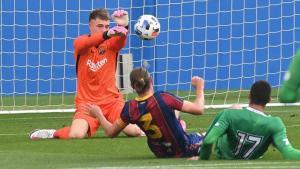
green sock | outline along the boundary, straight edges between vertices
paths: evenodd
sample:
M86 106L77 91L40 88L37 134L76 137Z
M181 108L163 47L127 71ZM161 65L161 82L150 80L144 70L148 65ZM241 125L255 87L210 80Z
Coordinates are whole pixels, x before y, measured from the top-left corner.
M299 93L300 81L300 50L298 50L295 56L290 64L288 72L286 73L285 80L283 84L280 88L279 94L279 98L280 102L287 103L289 103L296 102L298 98Z

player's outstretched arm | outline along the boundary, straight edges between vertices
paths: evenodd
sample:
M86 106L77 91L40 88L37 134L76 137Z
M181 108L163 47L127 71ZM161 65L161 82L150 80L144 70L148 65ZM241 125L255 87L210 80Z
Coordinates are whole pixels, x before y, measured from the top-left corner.
M115 22L118 25L112 28L107 32L107 36L109 37L113 37L114 38L110 38L107 42L108 44L108 48L114 51L118 51L117 52L123 48L125 46L126 42L126 38L128 34L128 30L129 16L127 11L123 10L118 10L114 11L111 17Z
M194 76L191 81L192 86L196 87L195 88L195 91L196 97L194 101L195 102L186 101L186 99L183 103L182 111L192 114L200 115L203 114L204 110L204 80L201 78L197 76Z
M107 136L112 138L117 136L125 127L126 126L121 126L117 123L118 121L118 120L113 124L112 124L107 120L103 114L101 108L96 105L88 104L84 104L86 105L81 105L81 107L82 109L87 111L88 112L94 117L98 118L104 131Z

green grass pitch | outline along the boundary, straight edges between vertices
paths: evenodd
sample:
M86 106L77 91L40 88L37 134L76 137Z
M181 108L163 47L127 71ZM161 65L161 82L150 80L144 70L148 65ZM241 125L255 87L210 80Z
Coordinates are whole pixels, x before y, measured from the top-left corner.
M73 113L45 113L43 114L20 114L0 115L0 168L11 168L15 169L20 168L97 168L300 168L300 161L283 161L279 152L272 147L270 147L266 154L259 160L245 161L227 161L215 160L214 156L211 161L191 161L184 159L158 159L153 156L147 146L145 137L135 138L129 138L122 135L114 139L106 138L101 128L97 133L96 136L90 139L72 140L45 140L31 141L28 137L28 133L32 130L38 128L59 128L70 124ZM272 107L267 110L270 114L280 116L284 121L286 126L289 139L295 148L300 148L300 136L299 132L300 128L300 110L296 107ZM219 110L213 109L208 109L203 116L193 116L182 113L182 118L186 120L188 127L188 132L201 131L205 131L212 119Z

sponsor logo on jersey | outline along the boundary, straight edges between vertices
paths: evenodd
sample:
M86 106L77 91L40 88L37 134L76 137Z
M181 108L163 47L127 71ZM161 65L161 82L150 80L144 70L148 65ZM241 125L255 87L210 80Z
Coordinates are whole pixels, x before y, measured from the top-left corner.
M107 62L107 58L103 58L103 59L95 63L91 60L89 59L87 60L87 64L89 67L89 69L95 72L102 68Z

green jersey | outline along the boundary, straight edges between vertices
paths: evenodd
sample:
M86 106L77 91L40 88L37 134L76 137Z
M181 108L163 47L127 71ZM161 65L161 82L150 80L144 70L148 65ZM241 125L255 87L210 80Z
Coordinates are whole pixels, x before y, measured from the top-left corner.
M289 70L286 73L284 80L285 80L283 84L280 88L279 93L279 100L284 103L289 103L296 102L298 99L300 95L300 72L299 70L300 66L300 51L299 49L295 56L291 62L289 66Z
M212 146L215 142L215 151L218 158L223 159L256 159L263 155L263 153L267 150L269 145L272 144L281 152L286 159L300 159L300 151L293 148L288 141L286 134L286 129L282 121L279 117L272 117L252 108L248 107L249 108L237 109L226 109L217 115L209 129L204 139L200 154L200 159L208 159L211 153Z

